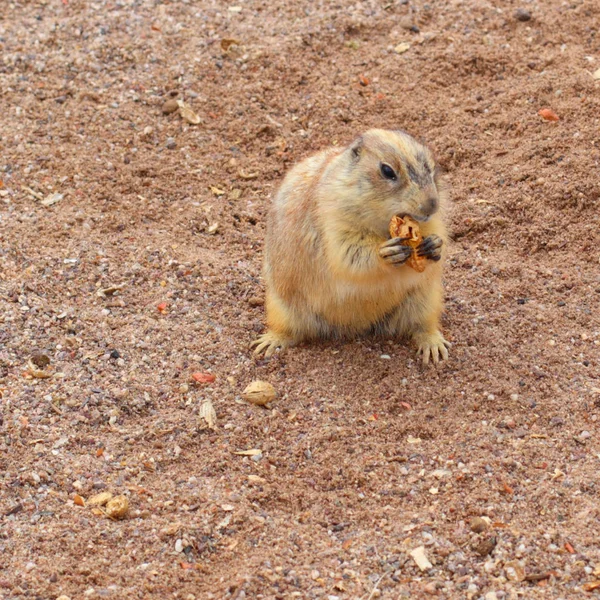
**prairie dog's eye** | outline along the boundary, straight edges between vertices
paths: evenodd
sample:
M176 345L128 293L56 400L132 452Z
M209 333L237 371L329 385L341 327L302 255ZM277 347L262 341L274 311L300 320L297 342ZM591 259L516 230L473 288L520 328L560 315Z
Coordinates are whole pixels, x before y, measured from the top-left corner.
M385 163L382 163L380 169L381 173L383 177L390 180L395 181L397 180L397 175L393 168L389 165Z

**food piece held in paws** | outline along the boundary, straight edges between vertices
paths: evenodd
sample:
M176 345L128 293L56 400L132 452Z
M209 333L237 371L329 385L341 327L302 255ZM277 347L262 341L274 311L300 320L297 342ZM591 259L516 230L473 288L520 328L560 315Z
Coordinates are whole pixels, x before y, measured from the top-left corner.
M418 272L423 272L427 266L426 257L417 255L417 249L423 240L417 221L408 216L404 217L394 216L390 222L389 230L391 238L398 238L407 239L402 244L412 249L412 254L405 264Z

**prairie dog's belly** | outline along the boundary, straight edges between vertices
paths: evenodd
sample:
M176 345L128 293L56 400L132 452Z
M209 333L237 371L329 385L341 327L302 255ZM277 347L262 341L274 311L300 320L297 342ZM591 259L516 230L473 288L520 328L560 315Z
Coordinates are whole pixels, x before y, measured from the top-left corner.
M423 275L406 269L404 273L393 274L382 280L366 283L345 282L338 280L330 280L329 285L321 287L319 293L312 295L314 312L333 326L341 328L349 332L358 332L366 330L379 321L399 305L408 292L418 285Z

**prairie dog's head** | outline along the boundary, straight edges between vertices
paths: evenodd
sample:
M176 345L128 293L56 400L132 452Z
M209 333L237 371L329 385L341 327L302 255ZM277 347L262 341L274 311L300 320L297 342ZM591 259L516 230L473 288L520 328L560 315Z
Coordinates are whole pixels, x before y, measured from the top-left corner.
M440 175L430 151L405 132L374 129L368 131L354 141L344 152L347 162L343 178L347 187L349 183L354 192L349 194L346 188L345 200L349 200L347 208L349 216L353 216L371 229L378 231L386 231L390 219L395 215L409 215L418 221L426 221L437 212L444 197Z

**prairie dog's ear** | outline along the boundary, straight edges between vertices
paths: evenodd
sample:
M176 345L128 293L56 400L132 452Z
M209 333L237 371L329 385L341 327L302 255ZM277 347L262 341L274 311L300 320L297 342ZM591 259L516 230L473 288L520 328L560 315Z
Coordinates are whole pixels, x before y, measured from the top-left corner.
M355 140L353 141L350 147L351 151L352 157L355 161L358 161L362 152L364 145L364 140L362 136L360 136Z

